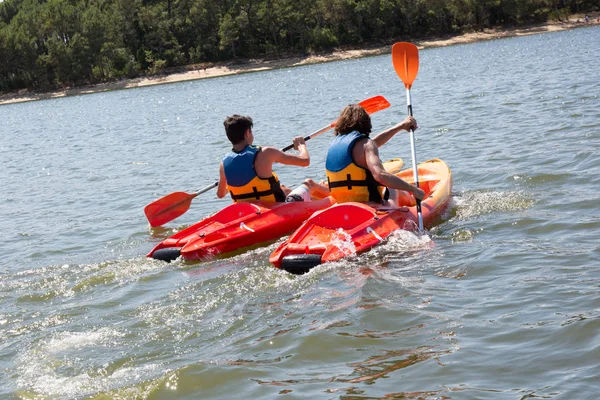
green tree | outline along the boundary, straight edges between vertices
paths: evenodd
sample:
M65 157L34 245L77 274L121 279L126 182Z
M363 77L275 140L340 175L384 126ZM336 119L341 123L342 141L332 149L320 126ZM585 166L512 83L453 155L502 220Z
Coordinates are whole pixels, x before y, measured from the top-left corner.
M170 67L177 67L190 63L209 62L263 56L297 54L330 49L334 47L415 38L433 34L457 33L499 25L515 25L554 19L565 19L569 13L596 11L600 8L599 0L4 0L0 5L0 92L25 88L42 90L75 84L91 83L148 73L161 73Z

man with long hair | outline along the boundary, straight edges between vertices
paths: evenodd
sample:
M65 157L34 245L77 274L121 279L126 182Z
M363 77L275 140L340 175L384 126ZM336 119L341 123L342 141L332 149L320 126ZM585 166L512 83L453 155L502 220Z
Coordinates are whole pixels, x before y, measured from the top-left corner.
M406 182L397 176L386 171L380 158L378 149L392 138L397 132L404 130L417 129L417 123L412 115L396 125L370 138L372 127L371 118L364 108L357 104L350 104L343 110L335 126L335 137L328 150L326 161L326 171L331 195L339 202L375 202L392 206L407 205L414 205L414 198L421 200L425 196L424 191Z

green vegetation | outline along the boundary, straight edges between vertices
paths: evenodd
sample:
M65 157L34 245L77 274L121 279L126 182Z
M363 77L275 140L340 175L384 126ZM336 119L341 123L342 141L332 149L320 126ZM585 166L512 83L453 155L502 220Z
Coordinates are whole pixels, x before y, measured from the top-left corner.
M0 92L22 89L44 90L73 85L80 85L161 72L171 67L255 57L275 57L330 49L336 46L405 40L430 35L452 34L499 25L512 25L566 18L570 13L591 11L598 8L597 0L194 0L4 0L0 5Z

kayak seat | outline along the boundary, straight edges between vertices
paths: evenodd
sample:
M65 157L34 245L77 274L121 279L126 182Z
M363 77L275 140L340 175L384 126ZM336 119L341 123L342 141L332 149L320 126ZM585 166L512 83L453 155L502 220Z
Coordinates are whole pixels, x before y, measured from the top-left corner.
M326 229L336 229L341 228L345 230L350 229L376 216L370 207L357 203L342 203L331 207L313 216L311 219L312 225L318 225Z
M440 182L439 179L426 179L427 177L424 178L423 181L419 181L419 188L420 188L424 191L426 196L428 196L437 184Z
M411 193L402 190L398 190L398 200L397 198L398 207L411 207L416 205L416 201L414 197Z
M222 224L226 224L241 218L245 216L252 215L260 213L261 209L257 205L247 202L238 202L226 207L220 211L213 215L211 219Z

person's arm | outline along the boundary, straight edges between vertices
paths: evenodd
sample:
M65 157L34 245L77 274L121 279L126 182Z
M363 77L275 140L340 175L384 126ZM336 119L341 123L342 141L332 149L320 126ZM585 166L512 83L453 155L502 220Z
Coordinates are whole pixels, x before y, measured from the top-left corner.
M217 188L217 196L218 198L222 198L228 194L227 187L226 178L225 176L223 163L222 162L220 163L219 174L220 176Z
M297 137L293 139L294 149L298 151L298 154L291 154L283 152L277 148L267 147L263 148L262 152L271 163L275 162L287 165L306 167L310 164L310 157L303 137Z
M374 137L372 139L379 148L386 143L397 133L402 130L409 131L412 127L413 131L417 129L417 123L415 118L409 115L406 119L392 127L378 134Z
M386 171L380 159L377 145L373 141L369 140L365 145L365 159L368 168L375 180L384 186L389 188L402 190L413 193L414 197L420 200L422 200L425 194L424 191L406 182L397 176Z

